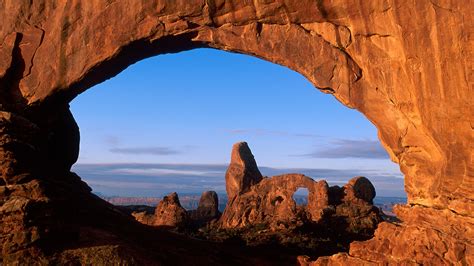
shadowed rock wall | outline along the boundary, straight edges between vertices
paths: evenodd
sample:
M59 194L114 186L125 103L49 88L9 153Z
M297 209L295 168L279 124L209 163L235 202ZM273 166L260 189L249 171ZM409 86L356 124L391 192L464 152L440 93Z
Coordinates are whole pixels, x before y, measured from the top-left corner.
M67 104L78 94L96 84L112 77L134 62L155 55L202 47L209 47L252 55L290 68L302 74L323 92L331 94L346 106L360 110L378 129L381 142L405 175L405 186L409 203L399 214L405 225L389 229L395 232L410 230L427 236L424 245L411 245L415 253L434 242L430 229L447 247L456 246L459 252L452 256L440 249L431 256L419 257L392 250L403 250L392 242L388 251L379 250L377 260L412 261L473 262L474 165L472 152L474 148L472 90L474 83L472 57L474 53L473 20L468 1L431 0L411 1L318 0L284 1L161 0L151 1L120 0L112 1L48 1L5 0L0 2L0 158L1 176L0 187L2 227L1 236L3 257L15 259L22 253L35 254L56 243L71 242L61 231L71 231L73 237L85 218L80 215L74 223L66 218L60 225L54 222L67 214L65 206L83 199L92 202L89 206L77 205L85 214L108 207L90 195L88 187L68 170L78 156L79 132ZM375 250L384 237L391 238L387 226L380 226L378 235L364 248ZM412 211L421 217L425 214L437 222L412 224ZM369 259L365 255L351 250L350 258ZM465 234L454 233L457 225L465 229ZM397 243L403 243L409 239L397 239ZM109 212L96 211L103 216ZM51 210L46 216L42 210Z

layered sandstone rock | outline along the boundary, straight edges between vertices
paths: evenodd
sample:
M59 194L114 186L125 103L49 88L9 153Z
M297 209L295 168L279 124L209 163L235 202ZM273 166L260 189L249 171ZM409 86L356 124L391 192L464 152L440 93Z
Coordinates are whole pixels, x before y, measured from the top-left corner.
M79 93L115 75L136 61L155 55L203 47L210 47L253 55L288 67L300 73L324 92L331 94L345 105L360 111L378 128L381 142L405 175L405 184L410 208L439 222L437 226L413 222L408 211L403 224L393 228L393 236L411 229L411 235L439 230L439 239L427 237L425 242L411 243L410 248L422 255L425 247L441 242L446 246L462 246L459 257L445 254L443 258L451 263L463 263L472 257L472 241L466 238L450 239L458 223L471 232L474 216L474 181L472 153L474 149L472 92L473 22L472 13L465 1L424 0L409 2L395 0L385 1L203 1L150 1L137 3L128 1L26 1L6 0L0 2L0 141L2 225L2 256L5 260L20 258L36 262L39 257L46 258L45 247L57 247L61 243L78 243L82 226L112 228L105 222L99 223L86 219L85 214L92 214L106 221L117 219L113 211L91 195L88 188L69 169L76 159L79 145L78 131L68 109L68 103ZM403 250L410 240L399 238L389 243L394 249ZM375 237L364 249L368 250L389 241ZM414 260L410 253L400 253L397 260ZM414 259L419 263L430 264L432 257ZM71 206L82 214L71 220ZM386 236L387 228L382 227L377 234ZM344 257L353 258L353 254L333 257L331 261ZM79 235L79 237L60 238L64 235ZM386 254L380 249L381 258ZM447 220L443 214L450 213Z
M157 226L169 226L177 228L184 228L188 223L189 218L186 210L181 206L177 193L173 192L163 198L160 202L156 208L155 213L155 220L153 224Z

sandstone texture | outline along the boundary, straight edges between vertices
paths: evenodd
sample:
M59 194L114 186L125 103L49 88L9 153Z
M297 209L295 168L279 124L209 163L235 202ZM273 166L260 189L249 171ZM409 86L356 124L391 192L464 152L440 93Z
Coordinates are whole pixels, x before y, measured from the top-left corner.
M193 210L187 210L182 207L179 200L178 194L174 192L164 197L153 211L149 210L153 207L145 206L117 206L117 208L121 209L124 213L132 215L137 221L143 224L151 226L166 226L179 231L189 231L210 225L213 222L217 221L221 214L218 208L218 197L216 191L206 191L202 193L197 209Z
M202 193L197 209L186 211L180 205L177 193L172 193L162 199L154 212L147 206L117 206L120 210L133 216L138 222L157 228L164 228L195 238L216 243L221 243L224 248L235 249L237 242L238 249L252 248L256 247L262 252L277 252L278 256L266 257L268 263L283 265L294 264L297 256L303 254L309 254L313 256L324 256L347 250L351 241L371 239L378 224L382 221L383 213L372 204L375 196L375 188L367 178L359 176L352 179L343 187L334 186L329 187L326 181L316 181L301 174L291 174L269 177L258 176L259 181L253 179L244 186L236 186L234 180L241 180L248 175L247 167L243 167L238 171L226 171L227 191L235 191L234 196L228 201L222 216L218 209L218 194L214 191L207 191ZM253 155L247 144L242 142L234 145L231 154L232 158L229 169L235 168L235 160L239 159L240 165L252 165L252 172L260 173ZM307 200L295 194L299 188L307 188L309 193ZM241 147L245 147L244 153Z
M218 0L140 1L123 0L109 1L28 1L6 0L0 2L0 196L2 258L4 264L42 262L64 253L63 247L76 246L76 253L92 254L93 238L83 241L87 232L97 230L118 236L108 244L141 243L118 241L127 236L126 231L140 232L138 225L90 193L90 188L69 170L77 159L79 148L79 130L69 110L68 102L92 86L114 76L131 64L151 56L203 47L208 47L251 55L288 67L302 74L320 90L334 96L343 104L362 112L378 129L379 138L393 161L397 162L405 176L405 187L408 197L408 205L400 209L401 225L379 226L374 239L355 244L349 253L321 259L321 263L339 263L353 261L369 262L377 255L377 261L389 261L433 264L439 261L456 264L472 264L474 244L470 235L473 230L474 210L473 124L474 108L472 104L474 80L472 59L474 52L472 1L424 0L410 2L398 0L364 1L357 0L245 1ZM248 186L243 177L236 187ZM418 222L424 217L429 217L431 222Z
M355 177L348 182L344 187L344 191L345 195L344 197L344 201L364 201L368 203L372 204L374 199L376 195L375 189L371 182L367 178L363 177Z
M154 225L156 219L153 211L153 214L150 214L144 211L139 212L139 211L137 212L132 212L131 215L139 222L143 224L150 225Z
M219 223L224 228L236 228L266 224L273 230L284 229L293 224L313 222L332 228L350 233L363 233L368 236L373 233L378 223L382 221L381 214L377 207L371 205L372 197L369 202L362 198L353 197L351 189L339 188L339 195L330 195L330 191L335 189L329 188L327 182L323 180L317 182L306 176L299 174L288 174L264 178L260 183L253 185L249 191L233 198L233 200L229 201ZM309 189L308 206L298 206L293 199L294 193L301 187ZM367 184L373 188L372 184L364 177L357 177L367 180Z
M251 186L259 182L263 178L257 166L256 162L252 153L246 142L240 142L235 144L232 149L231 158L230 164L226 172L225 178L226 182L226 188L228 199L231 200L235 197L249 190Z
M287 174L273 177L265 177L259 181L236 192L234 197L229 198L223 214L219 221L220 227L229 229L252 226L260 226L264 225L272 230L286 229L292 226L300 226L309 223L319 224L324 230L345 231L350 234L371 235L377 226L382 220L380 210L371 204L375 194L375 189L370 181L364 177L356 177L352 179L342 188L335 186L330 188L325 180L316 182L312 178L299 174ZM300 188L305 188L309 191L307 206L298 206L293 198L294 194ZM255 172L259 172L253 155L246 144L246 157L250 158ZM231 155L231 167L241 147L238 142L233 148ZM232 189L233 183L226 183L227 192ZM232 180L233 176L227 171L226 180Z
M185 227L188 222L188 215L185 209L181 205L179 201L178 194L175 192L173 192L163 198L156 208L155 213L155 220L153 224L159 226L164 225L162 226L181 227Z

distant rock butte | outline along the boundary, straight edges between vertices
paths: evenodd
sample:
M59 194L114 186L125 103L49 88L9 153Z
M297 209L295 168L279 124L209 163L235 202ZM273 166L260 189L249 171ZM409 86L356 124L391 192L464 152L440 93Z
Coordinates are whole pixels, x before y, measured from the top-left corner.
M290 68L307 78L316 88L335 97L340 102L363 113L377 128L382 145L404 173L408 205L395 210L403 223L396 225L380 224L373 239L352 245L348 253L320 259L315 263L363 263L474 264L474 172L472 160L474 147L472 89L474 85L472 70L474 20L470 1L421 0L417 1L313 1L217 1L213 0L165 1L89 1L28 1L0 0L0 214L1 256L3 264L78 264L89 256L97 257L96 245L104 238L93 233L99 230L107 235L115 235L106 245L129 249L142 244L131 236L148 230L91 193L91 189L71 170L79 155L79 130L69 109L69 103L82 92L114 76L135 62L152 56L206 47L252 55ZM250 165L234 165L243 175L231 189L229 195L245 194L259 177L257 172L241 171ZM134 253L134 259L120 257L121 252L107 252L108 261L138 261L144 253ZM173 255L174 262L184 259L193 250ZM330 198L341 190L329 189ZM206 261L212 264L217 256L210 256ZM74 251L65 251L63 247L75 247ZM205 77L212 80L214 72ZM258 105L244 107L259 109ZM160 262L164 257L153 257Z

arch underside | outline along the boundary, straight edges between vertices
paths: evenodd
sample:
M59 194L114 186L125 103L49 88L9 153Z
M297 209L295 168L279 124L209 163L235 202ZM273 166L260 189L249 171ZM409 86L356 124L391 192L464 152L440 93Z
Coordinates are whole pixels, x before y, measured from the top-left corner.
M418 1L409 6L393 1L366 2L362 1L252 1L144 1L140 3L125 1L36 1L31 4L11 0L0 3L0 120L1 196L3 257L12 261L28 254L43 254L46 261L50 254L60 254L63 243L76 243L86 228L100 228L118 219L117 225L107 229L115 234L123 234L121 225L130 223L124 218L117 218L112 207L93 196L85 183L69 170L78 155L79 132L67 105L73 98L94 85L114 76L131 64L151 56L202 47L208 47L251 55L288 67L302 74L323 92L333 94L343 105L360 110L378 129L381 142L405 175L405 186L408 196L408 205L396 208L403 225L382 223L372 240L351 244L350 253L320 259L314 263L333 262L435 262L446 263L473 262L474 200L472 111L469 71L466 55L472 54L472 47L465 38L471 21L460 3L444 6L428 1ZM71 215L71 207L81 212ZM411 245L414 240L421 245Z

